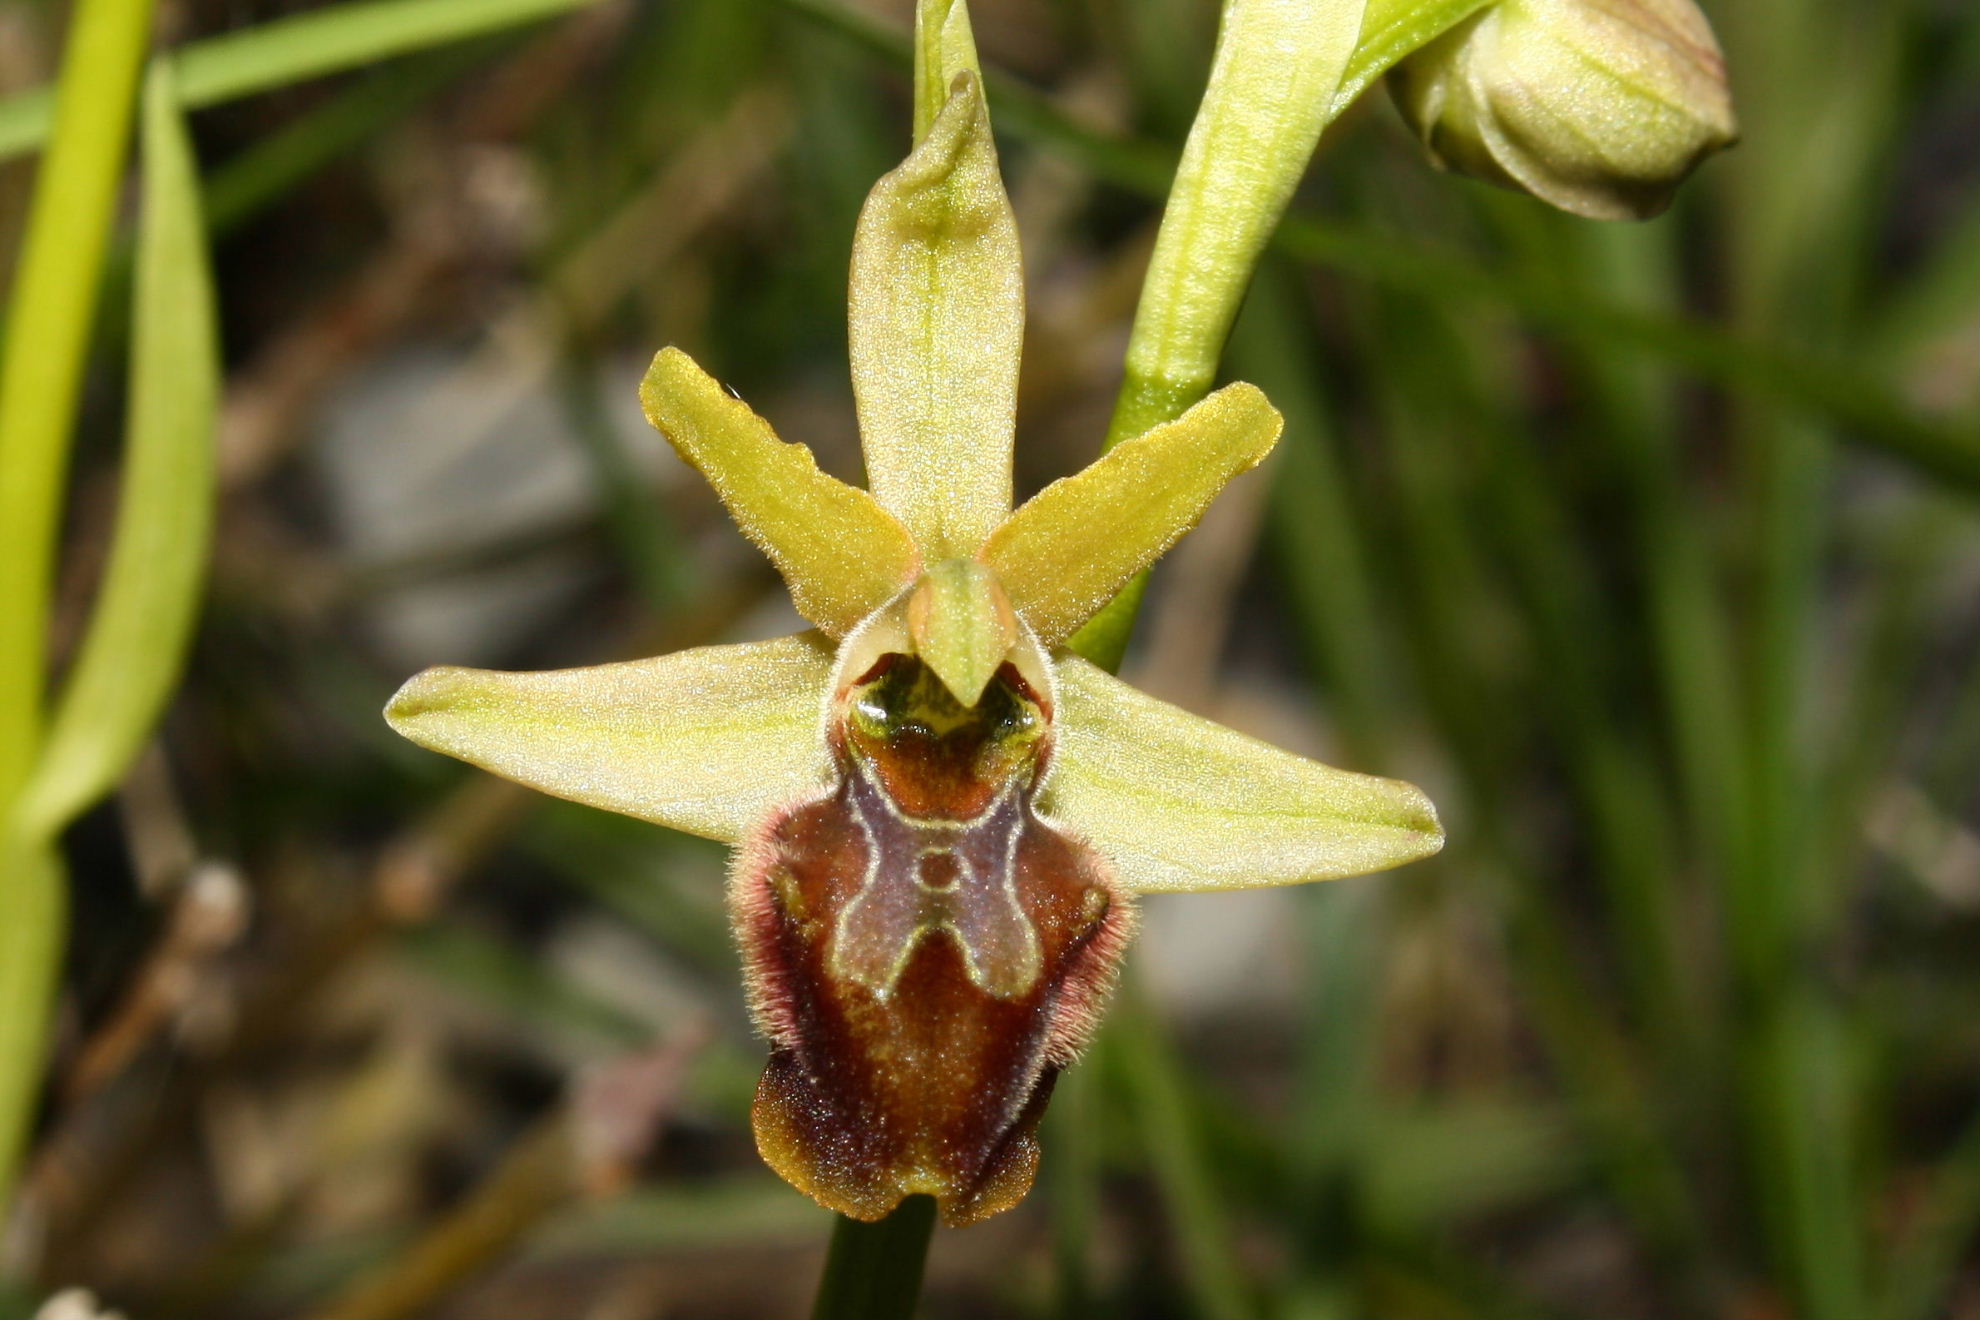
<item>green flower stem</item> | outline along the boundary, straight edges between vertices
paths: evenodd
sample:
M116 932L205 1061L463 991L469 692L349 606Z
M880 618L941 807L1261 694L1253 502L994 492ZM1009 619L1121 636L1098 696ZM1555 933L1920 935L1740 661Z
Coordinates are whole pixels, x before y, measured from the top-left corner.
M1125 377L1103 446L1109 448L1179 416L1207 393L1251 277L1325 128L1340 108L1336 99L1362 33L1363 0L1227 0L1210 78L1170 191L1130 337ZM1140 575L1072 639L1072 649L1111 671L1120 665L1147 583Z
M1256 264L1334 111L1335 98L1359 37L1363 11L1361 0L1227 0L1205 97L1190 132L1165 209L1130 339L1126 379L1110 440L1118 440L1124 427L1172 418L1208 391L1237 310Z
M814 1320L907 1320L915 1311L936 1214L934 1198L919 1195L908 1197L887 1217L871 1224L838 1215L812 1314Z

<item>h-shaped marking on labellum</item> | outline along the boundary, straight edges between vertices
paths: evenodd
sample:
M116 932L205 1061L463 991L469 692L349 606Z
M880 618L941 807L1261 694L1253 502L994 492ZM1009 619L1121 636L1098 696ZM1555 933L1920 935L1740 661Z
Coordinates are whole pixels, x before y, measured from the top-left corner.
M883 1000L889 997L921 939L944 934L955 940L970 980L985 993L1004 999L1021 995L1035 985L1042 966L1036 931L1018 901L1014 869L1023 820L1016 793L1006 790L980 816L960 822L907 816L862 772L851 780L850 808L865 841L866 861L862 887L841 912L835 929L832 964L835 973L870 989Z
M1024 295L1014 225L998 171L963 4L922 0L914 152L874 188L857 225L850 296L853 378L871 491L838 482L675 348L657 355L640 389L647 414L782 572L811 633L545 674L432 668L405 684L386 716L408 738L557 795L738 845L728 895L754 1017L771 1048L752 1114L760 1153L784 1178L835 1211L876 1220L910 1193L933 1194L949 1224L969 1223L1015 1204L1033 1181L1038 1123L1057 1072L1072 1063L1095 1024L1132 929L1134 894L1298 883L1376 871L1436 852L1443 838L1432 805L1411 785L1312 763L1145 696L1063 648L1084 621L1192 527L1224 483L1260 462L1277 438L1281 418L1255 387L1232 384L1011 510L1010 458Z

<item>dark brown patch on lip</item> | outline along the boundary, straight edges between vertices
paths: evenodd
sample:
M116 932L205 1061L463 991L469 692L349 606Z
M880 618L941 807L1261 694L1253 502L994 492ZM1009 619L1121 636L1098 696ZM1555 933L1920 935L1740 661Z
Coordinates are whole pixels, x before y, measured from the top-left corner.
M1028 787L1040 767L1047 730L1045 713L1013 665L1004 664L973 707L963 707L926 665L911 656L888 656L848 692L839 731L844 754L865 766L891 801L907 816L965 821L981 815L1007 786Z
M744 851L731 893L759 1017L774 1047L753 1108L759 1150L779 1174L830 1208L860 1219L879 1219L909 1193L934 1194L948 1224L971 1223L1012 1205L1029 1189L1038 1158L1036 1128L1057 1071L1070 1062L1099 1008L1133 919L1097 854L1035 814L1029 796L1039 740L1033 735L1014 758L970 742L968 720L930 736L923 727L892 743L868 725L862 745L844 755L836 789L777 818ZM972 735L981 743L1009 737L1014 724L993 708ZM889 790L906 779L925 811L902 814ZM954 771L962 764L995 766L1004 773L991 784ZM927 759L930 741L944 743L941 758ZM893 756L884 773L871 773L874 760Z

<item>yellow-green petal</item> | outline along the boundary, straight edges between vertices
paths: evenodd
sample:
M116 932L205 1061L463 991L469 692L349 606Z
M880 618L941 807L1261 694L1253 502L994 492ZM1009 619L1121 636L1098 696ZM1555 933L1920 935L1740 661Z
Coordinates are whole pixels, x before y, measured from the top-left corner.
M1012 440L1023 317L1023 287L1016 228L1002 182L978 79L966 71L956 74L950 96L924 138L899 168L879 180L862 210L855 238L849 294L849 321L852 374L869 483L880 504L906 524L926 562L973 554L1010 509Z
M782 442L767 423L678 349L666 348L656 356L641 385L640 396L648 420L710 482L743 532L771 558L786 579L799 614L832 636L842 636L867 615L906 588L919 567L908 531L867 493L820 471L806 446Z
M1434 808L1422 792L1408 783L1340 770L1288 753L1145 695L1087 662L1072 657L1058 664L1057 750L1041 806L1056 820L1081 833L1114 863L1124 887L1139 892L1227 890L1325 880L1377 871L1435 854L1444 839Z
M168 64L160 60L146 82L141 125L144 171L134 285L126 469L107 569L74 668L60 694L41 754L16 806L16 822L32 838L50 838L121 779L144 744L177 683L202 597L215 500L215 421L221 386L220 344L198 170Z
M695 649L650 659L555 671L501 672L451 667L430 668L406 683L387 706L386 718L395 730L412 741L554 795L725 842L735 842L770 809L824 783L828 770L822 727L824 695L833 664L833 647L815 632L770 641Z
M1047 486L999 527L982 550L983 561L998 575L1016 609L1048 648L1071 636L1128 582L1188 532L1229 479L1257 465L1274 445L1282 427L1282 418L1258 388L1241 382L1219 390L1176 419L1115 447L1080 473Z
M1010 602L991 571L975 560L953 559L932 564L906 603L906 620L916 653L929 665L957 700L972 707L1019 639L1018 623Z

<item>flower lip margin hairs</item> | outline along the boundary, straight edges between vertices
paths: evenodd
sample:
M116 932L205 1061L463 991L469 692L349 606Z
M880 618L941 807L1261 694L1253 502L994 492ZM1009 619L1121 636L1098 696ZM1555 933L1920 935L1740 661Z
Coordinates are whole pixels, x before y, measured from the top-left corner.
M675 348L658 353L640 389L645 412L782 572L811 633L588 668L526 674L434 668L410 680L386 709L392 726L413 741L557 795L738 845L728 895L756 1021L772 1048L753 1114L760 1151L785 1179L836 1211L875 1220L913 1192L935 1195L948 1223L970 1223L1014 1204L1030 1186L1038 1157L1036 1128L1054 1079L1092 1031L1131 931L1135 894L1298 883L1376 871L1437 852L1443 837L1433 806L1414 786L1310 762L1146 696L1063 648L1076 629L1194 525L1218 490L1272 449L1282 419L1254 386L1232 384L1011 510L1010 464L1024 298L1016 236L972 59L953 70L947 98L903 164L876 184L856 229L849 301L853 378L871 491L835 480Z
M1439 166L1532 195L1562 210L1592 219L1649 219L1665 210L1680 183L1708 156L1736 144L1739 134L1723 57L1709 22L1693 0L1498 0L1399 63L1386 79L1393 99L1409 127Z

